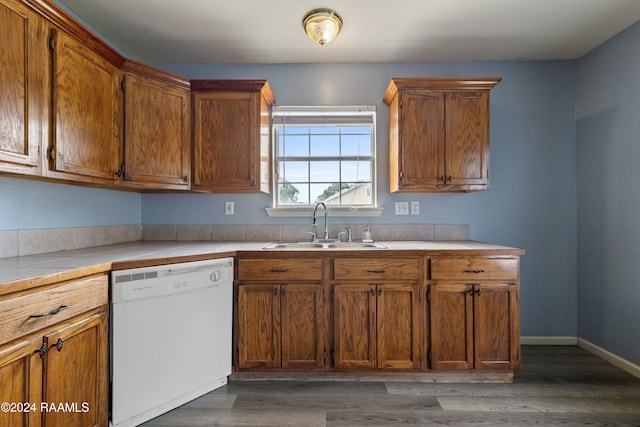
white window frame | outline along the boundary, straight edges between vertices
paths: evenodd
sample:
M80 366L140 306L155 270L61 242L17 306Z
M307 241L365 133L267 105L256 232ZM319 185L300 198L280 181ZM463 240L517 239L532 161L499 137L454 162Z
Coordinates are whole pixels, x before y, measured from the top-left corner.
M329 216L382 216L383 209L377 207L377 182L376 177L377 173L376 138L376 106L280 106L272 108L272 133L273 137L272 191L273 198L272 207L266 209L267 214L271 217L285 217L306 216L310 215L314 204L288 205L278 205L278 165L279 159L277 129L288 124L293 125L336 124L334 125L360 123L372 125L371 138L371 156L365 156L371 159L371 205L329 205ZM317 160L326 160L326 157L318 157ZM309 160L315 160L314 156L309 156Z

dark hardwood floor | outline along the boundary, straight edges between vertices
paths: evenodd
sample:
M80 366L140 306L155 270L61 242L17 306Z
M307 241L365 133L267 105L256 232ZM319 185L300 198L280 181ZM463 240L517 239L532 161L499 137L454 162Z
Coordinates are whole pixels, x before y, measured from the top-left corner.
M244 381L234 382L144 424L148 426L347 426L351 427L368 426L442 425L459 426L528 426L533 425L576 426L640 426L640 380L582 349L572 346L523 346L522 371L515 375L513 384L370 382L346 382Z

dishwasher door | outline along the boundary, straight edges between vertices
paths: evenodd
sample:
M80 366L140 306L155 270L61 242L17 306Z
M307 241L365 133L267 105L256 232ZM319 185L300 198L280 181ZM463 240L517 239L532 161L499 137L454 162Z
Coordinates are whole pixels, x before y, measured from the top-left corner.
M227 383L227 376L231 374L232 299L233 259L176 264L160 267L117 271L112 273L112 342L111 355L112 401L111 421L113 426L134 426L166 412Z

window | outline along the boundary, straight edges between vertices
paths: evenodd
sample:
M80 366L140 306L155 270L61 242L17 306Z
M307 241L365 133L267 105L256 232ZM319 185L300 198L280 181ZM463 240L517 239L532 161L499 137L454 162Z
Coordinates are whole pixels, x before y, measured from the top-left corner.
M375 207L375 106L360 106L356 107L276 107L273 111L274 155L274 207L283 207L310 206L318 202L355 209L362 207Z

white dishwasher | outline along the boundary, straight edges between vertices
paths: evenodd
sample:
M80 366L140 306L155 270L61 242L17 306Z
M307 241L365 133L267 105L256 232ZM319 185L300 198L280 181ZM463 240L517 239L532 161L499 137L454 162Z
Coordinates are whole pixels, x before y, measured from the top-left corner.
M232 307L233 257L125 270L113 271L111 278L111 391L111 424L115 427L135 426L170 410L225 384L232 369Z

